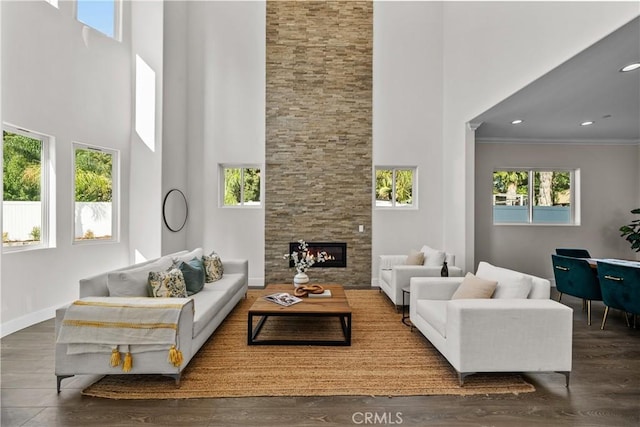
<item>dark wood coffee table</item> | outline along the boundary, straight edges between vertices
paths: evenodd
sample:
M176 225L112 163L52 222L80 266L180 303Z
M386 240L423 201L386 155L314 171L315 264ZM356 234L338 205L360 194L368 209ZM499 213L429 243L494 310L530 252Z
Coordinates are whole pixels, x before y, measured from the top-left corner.
M331 291L332 297L316 298L303 297L303 301L289 306L282 306L264 299L263 296L278 292L286 292L293 295L293 284L272 284L267 286L261 296L253 303L248 312L248 330L247 341L248 345L311 345L334 346L351 346L351 333L352 311L345 294L343 286L338 284L320 284L323 288ZM340 340L286 339L258 339L261 329L268 318L273 316L286 317L337 317L340 322L344 339ZM253 326L254 316L260 316L257 326Z

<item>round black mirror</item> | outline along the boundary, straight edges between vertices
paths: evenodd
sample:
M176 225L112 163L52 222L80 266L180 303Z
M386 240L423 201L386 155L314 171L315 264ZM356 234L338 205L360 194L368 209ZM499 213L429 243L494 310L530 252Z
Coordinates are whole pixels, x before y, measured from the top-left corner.
M188 215L188 206L186 198L183 192L177 189L171 189L166 195L163 202L163 219L165 224L170 231L175 232L181 231L186 223Z

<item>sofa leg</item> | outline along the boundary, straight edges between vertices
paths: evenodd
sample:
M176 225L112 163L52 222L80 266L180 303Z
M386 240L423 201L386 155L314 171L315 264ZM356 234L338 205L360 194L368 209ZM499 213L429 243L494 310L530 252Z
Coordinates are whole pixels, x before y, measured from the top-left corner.
M558 371L558 373L563 374L565 377L566 381L566 385L567 389L569 387L570 379L570 371Z
M473 374L473 372L463 373L459 372L458 374L459 384L461 388L464 384L464 379L468 376Z
M59 394L61 390L61 383L63 379L69 378L75 376L73 375L58 375L56 376L57 380L57 393Z
M174 374L176 375L171 375L172 379L173 377L175 381L175 385L178 386L180 385L181 375L182 374Z

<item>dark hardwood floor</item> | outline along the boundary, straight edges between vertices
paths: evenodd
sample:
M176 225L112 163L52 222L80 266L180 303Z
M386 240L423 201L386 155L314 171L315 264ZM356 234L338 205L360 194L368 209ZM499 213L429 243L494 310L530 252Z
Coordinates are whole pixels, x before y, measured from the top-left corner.
M574 326L573 369L570 389L565 388L563 375L551 373L526 374L526 378L536 386L536 392L519 395L504 395L460 397L451 396L387 397L323 397L243 398L142 401L121 401L84 397L79 392L98 377L80 376L63 381L63 391L57 395L54 371L54 323L51 319L1 339L1 426L129 426L152 425L189 426L352 426L363 425L444 426L640 426L640 329L628 328L619 312L613 312L603 332L599 327L603 312L602 303L594 303L592 327L587 326L580 300L565 296L562 302L574 308Z

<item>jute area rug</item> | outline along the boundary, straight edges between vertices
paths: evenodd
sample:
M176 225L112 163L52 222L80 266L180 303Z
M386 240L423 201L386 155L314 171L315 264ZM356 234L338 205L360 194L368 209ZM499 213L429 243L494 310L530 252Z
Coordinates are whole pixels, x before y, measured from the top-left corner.
M247 346L247 310L261 291L250 290L246 299L242 300L191 361L183 373L180 385L176 386L172 378L156 375L119 375L107 376L82 391L84 395L115 399L172 399L265 396L303 396L356 395L386 396L495 394L532 392L536 389L518 374L478 374L466 378L464 387L459 386L456 372L431 344L416 330L412 331L400 321L401 317L384 295L375 290L346 290L353 311L352 345L347 347L301 346ZM337 318L268 318L259 338L295 333L327 338L341 338L341 332Z

